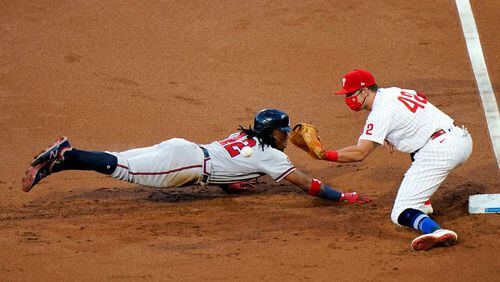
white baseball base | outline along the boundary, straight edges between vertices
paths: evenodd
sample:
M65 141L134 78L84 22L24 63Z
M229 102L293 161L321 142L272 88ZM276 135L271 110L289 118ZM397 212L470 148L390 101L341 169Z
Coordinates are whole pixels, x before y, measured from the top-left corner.
M488 213L500 213L500 194L478 194L469 196L469 214Z

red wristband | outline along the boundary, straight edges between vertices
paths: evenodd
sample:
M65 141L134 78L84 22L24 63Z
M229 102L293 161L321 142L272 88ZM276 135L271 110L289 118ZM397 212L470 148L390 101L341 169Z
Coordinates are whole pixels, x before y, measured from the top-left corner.
M320 180L316 179L312 179L310 188L307 193L312 196L316 196L320 193L321 189L322 182Z
M333 162L337 162L338 160L338 151L336 150L328 150L330 151L326 151L324 155L324 159Z

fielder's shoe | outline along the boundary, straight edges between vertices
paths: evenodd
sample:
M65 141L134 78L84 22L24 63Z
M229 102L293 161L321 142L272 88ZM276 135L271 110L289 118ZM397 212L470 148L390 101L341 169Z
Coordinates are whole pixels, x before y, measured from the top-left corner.
M431 204L430 200L427 200L424 204L419 210L420 210L426 214L428 214L428 215L433 213L433 208Z
M60 162L64 160L64 154L65 152L73 149L67 137L62 136L58 138L55 142L44 151L34 158L31 164L32 167L34 167L41 163L48 162Z
M47 162L39 163L34 166L29 168L25 173L25 175L22 180L22 190L25 192L29 192L33 187L35 185L42 179L50 175L51 163L53 162L45 161Z
M429 234L425 234L418 237L413 240L411 244L412 248L416 251L423 250L428 250L434 247L443 246L450 246L456 243L458 239L458 237L456 233L450 230L444 229L439 229Z

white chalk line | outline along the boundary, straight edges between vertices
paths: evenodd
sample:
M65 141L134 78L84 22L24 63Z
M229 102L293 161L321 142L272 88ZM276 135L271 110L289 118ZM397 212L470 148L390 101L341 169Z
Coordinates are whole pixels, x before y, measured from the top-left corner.
M455 0L459 15L469 55L483 107L492 144L498 167L500 170L500 116L498 107L489 76L481 46L479 36L469 0Z

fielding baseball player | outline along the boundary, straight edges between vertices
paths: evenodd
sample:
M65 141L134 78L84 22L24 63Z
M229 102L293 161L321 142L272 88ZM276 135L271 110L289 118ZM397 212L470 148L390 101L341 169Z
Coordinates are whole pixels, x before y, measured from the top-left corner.
M424 95L420 94L413 90L403 89L395 87L387 88L378 88L373 75L366 70L358 69L344 74L342 89L334 94L345 95L345 102L350 109L355 111L366 110L370 112L367 119L362 133L356 145L337 150L326 151L324 155L325 160L336 162L356 162L361 161L369 155L378 145L383 145L386 141L399 151L411 153L414 160L406 173L397 193L391 216L392 221L399 225L411 227L425 233L413 240L411 245L414 250L426 250L439 245L450 245L455 244L458 238L455 232L441 228L438 224L422 211L422 208L453 169L466 161L472 152L472 138L466 129L455 126L452 119L429 102Z
M222 185L222 187L245 188L247 181L267 174L277 181L285 179L299 187L311 195L325 198L330 200L351 203L363 203L369 201L368 198L355 192L341 193L319 180L308 177L294 166L283 151L286 147L290 130L288 115L280 110L272 109L261 110L255 117L253 128L245 129L240 126L240 130L223 140L201 145L179 138L174 138L150 147L134 149L122 152L100 152L86 151L73 148L66 137L61 137L50 147L34 158L23 180L23 191L28 192L41 180L51 174L65 170L91 170L133 183L151 187L166 188L202 184Z

